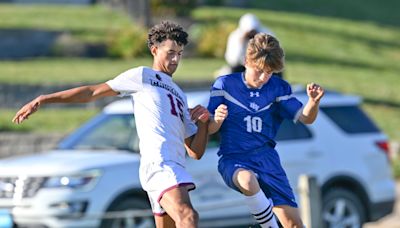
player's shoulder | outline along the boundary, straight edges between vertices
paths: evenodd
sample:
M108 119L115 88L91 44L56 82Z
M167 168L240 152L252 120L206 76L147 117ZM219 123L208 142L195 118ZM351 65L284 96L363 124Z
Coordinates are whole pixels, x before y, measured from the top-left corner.
M290 86L290 85L287 81L276 75L272 75L272 78L271 76L270 80L274 86L283 87Z
M287 94L291 93L291 86L288 82L281 78L277 76L273 75L270 79L269 84L269 89L273 88L273 91L275 91L276 95L280 95Z
M144 71L145 67L143 66L138 66L140 67L136 67L128 69L121 73L122 74L133 76L134 75L142 75Z
M170 76L166 75L167 74L155 70L149 67L145 66L137 66L139 67L132 68L129 70L128 71L130 75L136 77L140 78L145 81L150 81L148 80L152 79L165 82L169 82L170 80Z
M146 66L140 66L133 69L136 69L136 71L144 76L147 75L155 75L156 72L151 68Z
M242 72L236 72L238 73L233 73L224 75L217 77L216 81L214 82L218 83L216 82L221 83L225 83L223 84L235 82L238 80L241 80Z
M237 72L239 73L234 73L220 76L216 79L213 85L213 89L223 90L227 90L225 91L235 88L237 88L238 85L240 85L242 78L242 72Z

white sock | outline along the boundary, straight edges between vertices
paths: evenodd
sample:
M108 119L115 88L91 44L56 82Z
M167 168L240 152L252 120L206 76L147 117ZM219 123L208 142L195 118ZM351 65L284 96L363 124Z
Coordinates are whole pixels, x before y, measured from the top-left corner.
M262 228L278 228L278 225L276 220L272 211L273 206L271 201L264 194L261 189L259 192L254 195L250 196L245 196L246 200L246 202L249 208L251 213Z

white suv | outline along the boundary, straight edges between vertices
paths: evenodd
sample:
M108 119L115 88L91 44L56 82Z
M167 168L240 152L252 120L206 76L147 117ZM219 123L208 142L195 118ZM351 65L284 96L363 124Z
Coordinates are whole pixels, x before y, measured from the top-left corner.
M140 187L138 175L139 158L138 143L131 100L119 100L105 107L102 112L61 142L58 150L47 153L18 157L13 157L0 161L0 208L6 209L19 227L127 227L132 220L119 218L109 219L100 218L107 212L141 209L149 209L147 197ZM373 123L360 108L360 98L331 92L327 92L322 100L320 113L315 123L311 125L295 124L288 120L283 123L277 137L277 150L292 186L296 189L299 176L305 174L315 176L320 187L322 199L322 216L326 227L361 227L364 222L376 220L392 212L395 199L395 184L391 172L387 152L387 138ZM227 188L217 172L217 163L218 135L213 135L210 140L207 151L199 162L188 158L187 168L194 178L197 188L191 192L191 199L200 216L201 227L228 227L255 224L238 193ZM201 104L206 105L208 101L209 91L187 92L189 105ZM134 223L139 227L153 227L152 216L135 219ZM303 90L294 94L305 103L307 98ZM6 221L7 215L4 211L0 215L0 220Z

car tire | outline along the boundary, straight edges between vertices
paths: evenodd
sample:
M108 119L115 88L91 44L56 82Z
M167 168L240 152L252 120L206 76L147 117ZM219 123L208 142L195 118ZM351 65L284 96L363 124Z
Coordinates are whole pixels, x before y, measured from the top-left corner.
M101 223L101 228L118 228L131 227L133 226L139 228L150 228L155 227L154 219L152 215L145 217L140 217L133 219L118 218L112 219L103 219ZM131 210L150 210L150 205L146 200L138 198L126 198L119 201L110 207L107 211L108 212L126 211Z
M323 195L322 206L322 216L324 227L329 228L341 227L346 228L361 228L363 223L366 221L366 212L359 197L352 192L343 188L333 188Z

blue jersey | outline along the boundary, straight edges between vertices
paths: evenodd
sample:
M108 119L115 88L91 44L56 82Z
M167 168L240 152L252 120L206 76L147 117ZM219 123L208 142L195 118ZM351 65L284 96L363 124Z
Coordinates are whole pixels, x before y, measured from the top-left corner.
M221 140L219 155L242 153L258 150L267 147L274 147L276 143L274 140L280 125L284 119L291 119L296 122L303 104L292 95L291 87L287 82L276 76L272 76L267 83L260 88L250 88L245 84L244 73L236 73L219 77L212 86L210 100L208 105L208 109L212 115L220 104L225 104L228 108L228 116L220 128Z

